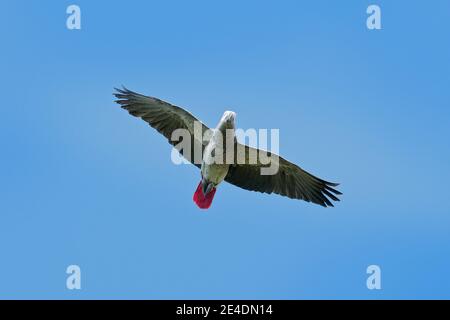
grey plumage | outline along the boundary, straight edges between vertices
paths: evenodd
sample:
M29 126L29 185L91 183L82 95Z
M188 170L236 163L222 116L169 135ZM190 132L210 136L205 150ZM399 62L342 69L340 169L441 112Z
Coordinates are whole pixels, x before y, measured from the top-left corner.
M300 168L300 167L278 156L279 162L279 169L276 175L261 175L260 169L265 166L258 161L256 164L251 164L247 161L243 164L236 164L231 166L225 180L232 184L247 190L260 192L269 194L274 193L294 199L299 199L325 206L334 206L330 200L339 201L336 196L342 193L334 189L338 184L329 182L316 177ZM264 152L266 157L273 156L270 152L252 148L244 145L246 160L251 151Z
M125 88L121 89L114 88L117 92L113 94L117 98L116 103L120 104L122 108L126 110L132 115L140 118L145 121L151 126L168 139L169 143L175 146L176 144L171 138L172 132L176 129L185 129L189 130L191 138L191 150L190 154L183 154L182 150L177 150L189 161L200 168L200 164L195 164L191 158L194 154L195 147L198 146L203 150L208 141L195 140L194 131L194 122L196 121L202 124L202 136L209 128L187 111L181 108L168 103L156 98L142 95Z

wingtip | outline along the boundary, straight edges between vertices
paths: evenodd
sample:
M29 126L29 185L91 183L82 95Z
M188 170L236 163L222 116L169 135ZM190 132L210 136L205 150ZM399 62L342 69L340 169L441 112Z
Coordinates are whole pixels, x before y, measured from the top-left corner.
M333 187L336 187L340 185L340 183L336 183L325 181L326 184Z
M124 94L131 92L129 89L127 89L122 83L121 88L115 87L114 86L114 90L116 90L116 93L112 93L115 94L119 93Z

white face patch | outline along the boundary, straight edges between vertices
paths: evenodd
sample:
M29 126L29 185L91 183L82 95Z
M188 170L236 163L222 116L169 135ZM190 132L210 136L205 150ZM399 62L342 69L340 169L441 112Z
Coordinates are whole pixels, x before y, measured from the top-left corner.
M235 120L236 116L236 113L232 111L225 111L222 117L221 121Z

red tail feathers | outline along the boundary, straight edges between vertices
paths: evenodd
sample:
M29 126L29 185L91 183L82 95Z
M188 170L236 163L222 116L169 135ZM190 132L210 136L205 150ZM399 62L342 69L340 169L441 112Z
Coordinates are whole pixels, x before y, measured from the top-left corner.
M212 188L210 192L205 196L203 193L202 188L202 183L201 180L193 196L193 201L197 204L199 208L203 209L207 209L210 207L216 191L216 188Z

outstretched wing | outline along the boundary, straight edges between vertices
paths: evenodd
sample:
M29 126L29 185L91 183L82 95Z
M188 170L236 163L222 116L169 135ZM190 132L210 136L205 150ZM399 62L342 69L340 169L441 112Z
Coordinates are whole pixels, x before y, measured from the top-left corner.
M172 133L177 129L184 129L189 131L191 141L190 142L191 150L177 150L189 161L200 168L201 164L201 159L204 147L208 142L208 138L202 139L209 128L187 111L179 107L175 106L156 98L142 95L129 90L125 88L121 89L116 89L114 96L119 99L115 101L124 109L134 116L142 119L168 139L169 143L175 146L180 145L180 141L172 141ZM201 150L200 158L200 163L194 163L194 153L197 150ZM201 132L196 135L194 132L194 123L197 122Z
M336 195L341 195L342 193L334 189L338 184L325 181L305 171L298 166L286 160L279 156L263 150L257 149L237 143L237 149L241 149L245 154L245 164L239 164L239 162L230 166L229 171L225 179L227 182L247 190L260 192L269 194L273 193L295 199L299 199L318 204L325 207L334 205L330 200L339 201ZM272 161L277 161L279 166L277 174L271 175L261 175L261 168L270 166L261 164L259 155L255 164L251 164L251 154L255 154L260 152L264 157L271 157Z

